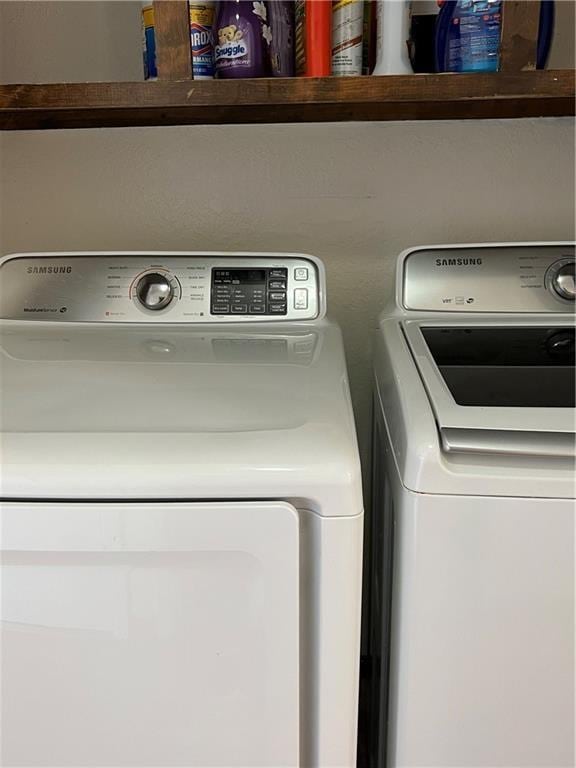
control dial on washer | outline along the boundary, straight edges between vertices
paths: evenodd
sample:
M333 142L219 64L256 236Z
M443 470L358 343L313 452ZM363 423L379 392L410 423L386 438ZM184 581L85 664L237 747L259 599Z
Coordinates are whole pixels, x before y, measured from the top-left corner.
M568 301L574 301L576 297L576 263L571 259L564 259L557 262L550 267L546 276L546 281L549 288L556 296Z
M174 296L174 290L170 280L167 276L160 273L152 272L146 274L139 279L136 285L136 296L141 305L149 310L160 310L166 308L171 302Z

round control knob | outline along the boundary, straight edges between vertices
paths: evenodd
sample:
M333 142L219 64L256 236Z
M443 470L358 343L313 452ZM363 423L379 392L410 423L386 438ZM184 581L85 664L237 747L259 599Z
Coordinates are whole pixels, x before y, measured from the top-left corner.
M576 266L574 262L563 264L553 275L551 284L554 290L561 298L574 301L576 297Z
M140 303L148 310L160 310L166 308L172 300L174 295L173 287L167 276L159 273L149 273L140 278L136 286L136 295Z
M576 296L575 262L573 258L568 256L557 261L550 266L545 275L545 285L555 298L566 301L574 301Z

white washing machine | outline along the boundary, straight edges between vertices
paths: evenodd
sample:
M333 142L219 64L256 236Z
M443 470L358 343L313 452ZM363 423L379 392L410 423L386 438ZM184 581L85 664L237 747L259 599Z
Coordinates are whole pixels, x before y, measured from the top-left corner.
M567 242L414 248L402 254L397 267L396 302L381 317L375 345L375 437L373 531L372 657L374 677L371 703L373 764L390 768L467 766L560 768L574 765L575 724L574 611L575 478L574 471L574 245Z
M340 330L325 318L325 278L323 264L315 257L283 254L165 253L55 253L6 256L0 263L1 368L2 764L13 766L351 766L355 763L363 518L359 461Z

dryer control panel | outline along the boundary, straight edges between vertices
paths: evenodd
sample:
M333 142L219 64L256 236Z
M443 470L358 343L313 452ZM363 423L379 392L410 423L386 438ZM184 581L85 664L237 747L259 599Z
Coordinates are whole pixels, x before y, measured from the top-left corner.
M312 257L289 254L110 253L24 254L6 257L0 264L0 319L82 322L220 323L289 320L312 320L324 315L324 277L321 263Z
M410 310L474 313L482 312L545 313L573 313L575 308L575 250L573 244L521 244L416 248L404 257L398 297L401 305Z

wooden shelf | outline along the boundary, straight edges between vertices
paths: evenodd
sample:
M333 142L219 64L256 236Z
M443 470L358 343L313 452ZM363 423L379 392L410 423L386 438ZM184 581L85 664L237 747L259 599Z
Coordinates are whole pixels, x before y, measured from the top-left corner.
M573 115L575 108L575 74L572 70L486 74L458 74L308 79L304 78L204 81L168 81L140 83L93 83L0 85L0 129L7 130L210 124L285 123L301 122L474 119L562 116Z

